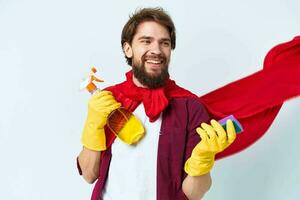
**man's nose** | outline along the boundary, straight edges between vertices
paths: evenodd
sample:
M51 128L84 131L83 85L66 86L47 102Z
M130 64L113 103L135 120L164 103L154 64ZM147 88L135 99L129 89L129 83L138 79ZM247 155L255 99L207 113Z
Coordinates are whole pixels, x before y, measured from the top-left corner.
M151 47L150 53L153 54L161 55L160 54L162 53L160 44L157 42L153 42L152 46Z

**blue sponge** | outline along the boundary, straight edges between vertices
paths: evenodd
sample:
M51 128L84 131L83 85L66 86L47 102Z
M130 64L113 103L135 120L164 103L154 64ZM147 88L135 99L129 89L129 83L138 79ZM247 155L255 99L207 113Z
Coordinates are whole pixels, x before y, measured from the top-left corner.
M219 122L226 131L226 122L228 119L232 120L233 123L237 134L243 132L243 128L241 124L239 122L233 115L230 115L220 120L219 121Z

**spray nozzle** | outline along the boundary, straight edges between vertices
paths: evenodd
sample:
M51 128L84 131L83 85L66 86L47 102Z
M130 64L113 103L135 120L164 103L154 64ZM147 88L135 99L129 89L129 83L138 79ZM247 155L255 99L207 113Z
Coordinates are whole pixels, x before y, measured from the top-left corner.
M97 71L96 67L91 67L90 71L90 75L89 73L88 77L84 78L85 79L81 82L80 86L80 90L82 90L86 89L89 93L93 94L97 89L98 91L98 89L95 83L93 82L104 82L104 80L100 79L95 75Z

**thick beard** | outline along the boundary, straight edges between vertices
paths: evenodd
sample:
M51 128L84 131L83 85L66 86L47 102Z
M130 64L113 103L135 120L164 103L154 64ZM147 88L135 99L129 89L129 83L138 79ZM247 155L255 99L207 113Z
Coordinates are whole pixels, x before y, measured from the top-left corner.
M152 75L146 72L145 65L145 55L144 55L141 60L141 64L133 62L135 61L133 59L132 67L133 73L136 79L143 85L151 89L159 88L160 87L164 86L166 82L169 78L168 65L165 61L167 59L164 59L165 66L162 67L161 72L160 74L156 75Z

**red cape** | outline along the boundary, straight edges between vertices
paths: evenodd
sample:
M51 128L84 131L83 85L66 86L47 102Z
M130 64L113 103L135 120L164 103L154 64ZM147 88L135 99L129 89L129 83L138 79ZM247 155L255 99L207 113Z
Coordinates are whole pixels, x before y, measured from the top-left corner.
M204 104L214 119L215 118L222 118L232 113L241 123L244 129L243 134L238 134L235 142L226 150L216 155L217 159L234 154L246 148L257 140L268 130L279 111L284 101L297 96L300 95L300 36L297 36L291 41L277 45L269 51L264 60L264 65L263 69L251 75L236 81L200 97L200 101Z
M245 149L256 141L265 133L272 123L279 111L284 101L296 96L300 95L300 36L299 36L288 42L280 44L271 49L265 58L263 69L251 75L231 83L207 94L198 98L205 106L212 117L218 120L224 117L232 114L237 118L244 128L244 132L238 135L234 143L224 151L216 155L216 160L231 155ZM133 111L141 101L136 95L134 101L130 100L132 94L128 94L129 85L126 81L122 83L106 89L112 91L117 100L126 108ZM168 84L164 89L167 99L182 96L189 96L196 97L192 93L176 85L174 81L169 80ZM107 128L106 130L107 142L107 146L111 145L115 137ZM160 98L150 102L152 107L158 104L162 99ZM164 106L168 105L165 102Z

